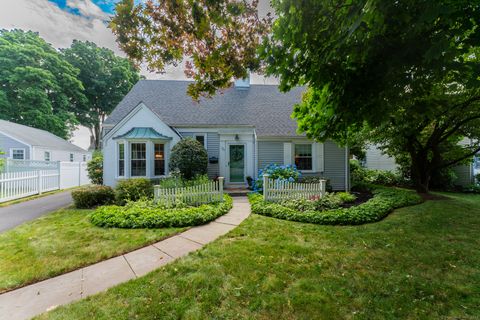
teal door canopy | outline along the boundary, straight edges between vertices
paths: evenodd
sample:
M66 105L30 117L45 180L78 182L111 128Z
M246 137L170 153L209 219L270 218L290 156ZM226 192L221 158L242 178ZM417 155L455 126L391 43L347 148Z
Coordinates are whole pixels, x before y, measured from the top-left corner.
M244 171L245 167L244 154L245 156L245 149L244 145L229 145L229 157L230 161L229 164L230 178L230 182L236 183L241 183L245 181Z
M117 136L113 138L114 140L119 139L143 139L154 140L152 139L161 140L170 140L173 138L161 134L157 132L157 131L150 127L134 127L124 134L122 135Z

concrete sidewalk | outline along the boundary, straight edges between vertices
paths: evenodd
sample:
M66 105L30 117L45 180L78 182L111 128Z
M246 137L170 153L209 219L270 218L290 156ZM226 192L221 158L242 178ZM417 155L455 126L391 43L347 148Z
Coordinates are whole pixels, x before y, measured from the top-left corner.
M194 227L182 233L154 244L123 255L100 262L78 270L18 289L0 295L0 319L27 319L61 305L78 300L105 290L118 284L143 275L193 251L197 250L233 229L250 215L250 206L246 197L234 198L233 207L230 212L205 225Z
M69 206L72 202L71 191L66 191L57 193L39 198L11 205L4 207L0 207L0 233L13 228L27 221L32 220L50 212Z

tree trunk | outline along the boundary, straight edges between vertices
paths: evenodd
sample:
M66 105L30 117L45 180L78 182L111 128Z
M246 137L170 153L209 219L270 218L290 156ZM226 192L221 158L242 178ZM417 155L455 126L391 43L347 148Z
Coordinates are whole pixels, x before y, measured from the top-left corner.
M429 186L431 175L431 171L430 164L428 160L426 152L419 152L410 154L411 158L411 169L412 179L414 183L416 191L419 193L429 193Z
M92 127L89 128L90 132L90 148L94 147L94 150L98 150L100 149L100 145L101 139L100 141L101 131L101 125L99 124L97 124Z

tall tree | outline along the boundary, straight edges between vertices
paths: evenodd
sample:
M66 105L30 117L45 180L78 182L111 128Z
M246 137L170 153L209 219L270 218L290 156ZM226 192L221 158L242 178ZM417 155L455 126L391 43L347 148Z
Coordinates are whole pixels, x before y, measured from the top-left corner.
M0 118L3 119L49 131L63 138L69 138L76 124L75 112L83 107L86 100L83 94L83 87L77 76L79 71L67 62L63 58L51 45L46 42L36 33L30 31L26 32L19 30L0 30Z
M324 1L274 1L275 8L283 13L276 22L271 40L266 43L263 56L271 59L268 72L280 75L282 88L287 90L296 84L308 84L310 88L300 105L295 108L294 115L307 135L321 139L332 138L342 141L365 126L369 130L371 141L384 144L386 152L395 156L409 154L412 177L419 192L428 192L431 176L437 171L464 161L480 150L480 86L479 41L480 1L462 0L409 0L403 1L357 0L341 4ZM466 137L466 143L459 144Z
M100 148L100 143L101 125L107 116L140 78L139 71L128 59L116 56L112 50L98 47L95 43L87 41L85 42L74 40L70 48L62 50L63 55L68 62L80 70L78 78L82 83L85 89L84 93L88 101L85 109L79 109L76 115L79 122L90 130L91 138L91 145L98 149Z
M179 59L187 52L200 52L213 59L193 59L199 66L194 78L198 84L190 93L195 98L203 92L210 94L226 86L229 77L243 74L246 69L259 69L264 64L267 74L279 77L281 90L287 90L298 85L307 85L309 89L293 113L301 128L310 137L321 140L331 138L345 143L359 130L370 131L372 141L384 144L388 153L395 155L407 154L410 158L412 176L419 192L428 192L430 179L435 170L461 163L480 150L480 85L479 80L480 0L405 0L401 1L371 0L330 1L324 0L271 0L277 17L268 36L268 21L262 24L256 23L255 4L249 6L248 19L237 21L238 30L250 30L248 37L255 41L241 42L242 37L234 33L223 41L218 39L218 15L224 22L239 16L222 9L245 1L225 0L216 2L200 0L199 9L189 1L168 1L156 6L152 0L145 5L133 6L133 1L125 0L117 8L117 15L113 20L113 29L127 54L137 60L146 58L152 67L160 67ZM224 42L231 43L234 49L251 53L247 57L240 55L233 59L234 75L229 59L220 59ZM182 41L170 41L178 34L182 35ZM265 29L248 29L249 25L260 26ZM259 37L263 37L263 46L257 47ZM169 49L163 52L160 48L165 42ZM458 144L466 137L469 143ZM182 49L187 42L188 51Z
M110 25L121 47L129 57L138 63L146 62L149 69L158 72L163 72L166 65L171 64L176 65L185 60L185 74L196 81L189 86L188 92L194 99L214 94L216 90L230 86L232 77L241 78L247 76L247 69L255 70L259 68L256 49L261 40L260 36L268 33L271 17L259 18L257 10L258 0L249 1L239 0L197 0L149 1L135 5L133 0L121 0L116 7L116 14L113 18Z

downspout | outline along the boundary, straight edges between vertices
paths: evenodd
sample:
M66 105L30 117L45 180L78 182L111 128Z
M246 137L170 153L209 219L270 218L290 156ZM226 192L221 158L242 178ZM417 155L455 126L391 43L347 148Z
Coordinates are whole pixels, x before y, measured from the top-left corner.
M348 145L346 145L345 148L345 187L346 191L350 191L350 184L349 165L349 152Z
M253 132L254 140L254 176L251 178L255 179L257 178L258 168L258 160L257 162L258 148L257 137L255 127L254 129L254 134Z

